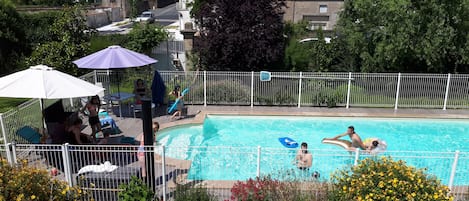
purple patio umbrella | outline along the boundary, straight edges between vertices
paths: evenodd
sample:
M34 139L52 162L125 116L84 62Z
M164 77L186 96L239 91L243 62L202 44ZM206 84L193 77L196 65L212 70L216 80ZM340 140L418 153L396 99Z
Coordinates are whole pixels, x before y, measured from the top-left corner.
M148 65L158 61L146 55L124 48L114 45L116 46L110 46L104 49L92 54L72 62L80 68L95 69L100 69L104 70L108 69L123 68L136 67Z
M97 70L120 69L125 68L138 67L147 65L152 64L158 61L146 55L114 45L79 59L72 62L80 68L94 69ZM120 95L119 82L118 83L118 99L120 99Z

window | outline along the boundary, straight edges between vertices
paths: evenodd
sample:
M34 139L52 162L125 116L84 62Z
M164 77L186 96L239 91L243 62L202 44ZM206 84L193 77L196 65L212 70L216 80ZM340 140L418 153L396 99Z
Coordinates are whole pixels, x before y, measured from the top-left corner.
M326 26L326 23L320 23L314 22L310 22L309 25L308 29L309 28L311 30L317 30L322 29L320 30L325 30Z
M328 8L327 5L320 5L319 8L319 13L327 13L328 12Z

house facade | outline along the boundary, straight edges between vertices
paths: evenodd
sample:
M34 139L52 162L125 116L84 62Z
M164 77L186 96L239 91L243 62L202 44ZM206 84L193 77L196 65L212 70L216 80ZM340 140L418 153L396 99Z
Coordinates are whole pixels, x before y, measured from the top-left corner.
M324 0L320 1L316 0L291 0L286 2L285 12L283 17L284 21L297 22L304 20L309 22L309 29L316 30L320 28L327 31L333 30L334 27L338 19L338 14L342 8L345 0Z

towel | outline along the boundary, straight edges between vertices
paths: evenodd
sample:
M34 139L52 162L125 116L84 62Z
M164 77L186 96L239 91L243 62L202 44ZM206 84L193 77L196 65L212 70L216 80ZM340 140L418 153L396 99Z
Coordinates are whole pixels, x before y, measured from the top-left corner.
M79 170L78 175L89 172L101 173L102 172L111 172L117 169L119 167L115 165L112 165L109 161L105 161L104 164L98 165L89 165L85 166Z

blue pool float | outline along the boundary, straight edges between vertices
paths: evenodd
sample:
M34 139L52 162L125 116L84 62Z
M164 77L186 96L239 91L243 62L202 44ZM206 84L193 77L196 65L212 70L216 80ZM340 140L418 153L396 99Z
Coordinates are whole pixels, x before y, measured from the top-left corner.
M176 111L177 105L178 104L180 100L179 98L171 105L172 106L168 108L168 114L171 114L175 109ZM181 96L183 96L189 92L189 88L184 89L181 93Z
M297 142L294 140L288 137L282 137L278 139L282 145L288 148L297 148L299 146Z

